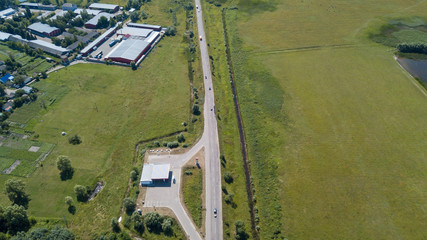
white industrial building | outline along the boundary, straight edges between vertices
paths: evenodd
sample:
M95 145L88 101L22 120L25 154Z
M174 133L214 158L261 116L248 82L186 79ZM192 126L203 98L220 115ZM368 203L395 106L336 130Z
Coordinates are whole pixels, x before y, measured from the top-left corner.
M150 185L154 183L156 181L162 181L164 182L169 180L170 170L170 164L144 164L141 176L141 180L140 181L141 185Z
M118 30L117 33L117 35L127 35L139 37L145 38L153 31L150 29L135 28L131 27L123 27L123 28Z

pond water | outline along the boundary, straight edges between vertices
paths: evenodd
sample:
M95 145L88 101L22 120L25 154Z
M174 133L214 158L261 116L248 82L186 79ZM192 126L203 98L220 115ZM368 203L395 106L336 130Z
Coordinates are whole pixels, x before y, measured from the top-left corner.
M427 83L427 60L415 60L403 58L398 58L397 60L401 66L413 76L421 79L425 82Z

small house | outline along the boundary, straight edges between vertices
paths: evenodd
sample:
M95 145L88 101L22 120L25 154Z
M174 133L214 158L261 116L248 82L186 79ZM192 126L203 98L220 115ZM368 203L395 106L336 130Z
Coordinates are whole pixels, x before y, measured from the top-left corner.
M14 77L10 74L9 73L4 76L0 78L0 81L4 84L5 84L10 81L13 81L14 79Z

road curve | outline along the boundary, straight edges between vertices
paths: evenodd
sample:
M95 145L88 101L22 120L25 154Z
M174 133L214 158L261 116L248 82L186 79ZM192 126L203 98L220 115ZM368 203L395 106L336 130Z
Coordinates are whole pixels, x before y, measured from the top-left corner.
M204 107L204 132L201 141L205 147L205 162L206 168L205 172L206 192L206 240L218 240L223 238L222 204L221 183L221 172L219 156L220 154L218 133L215 109L215 101L212 80L212 76L210 67L210 63L202 14L202 9L200 0L195 0L198 31L200 46L202 68L204 75L205 98ZM214 216L213 209L217 208L217 217Z

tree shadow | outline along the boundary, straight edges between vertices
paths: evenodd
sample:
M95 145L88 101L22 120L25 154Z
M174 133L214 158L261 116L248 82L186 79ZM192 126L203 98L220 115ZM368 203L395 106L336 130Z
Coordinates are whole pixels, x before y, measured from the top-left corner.
M73 216L76 212L76 207L74 205L70 205L68 208L68 212L72 214Z
M64 171L61 171L60 173L60 177L62 181L66 181L67 180L72 179L74 173L74 169L72 167L72 169Z

